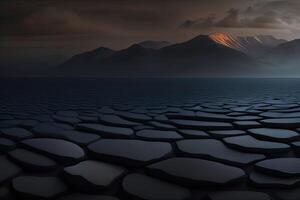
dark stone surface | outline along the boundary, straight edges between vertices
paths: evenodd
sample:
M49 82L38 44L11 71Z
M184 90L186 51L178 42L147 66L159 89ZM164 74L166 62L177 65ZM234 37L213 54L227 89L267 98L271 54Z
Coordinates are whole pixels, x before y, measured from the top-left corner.
M47 199L54 198L58 197L63 194L67 191L67 187L66 186L62 181L55 177L47 177L27 176L21 176L14 178L12 181L12 187L18 194L20 196L23 198L32 198Z
M58 199L61 200L118 200L118 198L106 195L98 195L88 194L74 193L76 194L72 194L64 196Z
M122 184L123 190L131 196L139 199L150 200L164 200L168 199L171 200L182 200L186 199L190 197L190 191L187 189L170 183L153 178L142 174L138 174L136 173L134 174L130 174L126 176L123 180Z
M255 121L236 121L232 123L238 128L243 129L258 128L262 126L259 122Z
M192 129L210 130L222 130L231 129L233 128L232 124L225 122L220 122L202 121L184 120L171 120L172 123L176 126L181 128Z
M57 168L57 163L53 160L47 157L40 154L35 153L24 149L16 149L8 153L9 156L19 164L23 166L25 168L30 171L50 170Z
M9 138L13 140L20 140L30 138L34 135L33 134L27 130L22 128L10 128L6 129L3 129L0 131L4 136Z
M178 79L171 84L157 84L162 80L142 79L149 81L146 89L136 83L141 80L134 79L129 87L125 78L120 86L117 79L101 80L74 81L69 88L67 78L54 82L45 78L35 81L28 77L20 82L19 78L13 78L11 82L0 79L0 199L7 200L47 199L76 200L83 199L104 200L138 200L142 199L165 200L181 199L192 200L227 199L225 200L244 199L300 200L300 175L298 171L300 152L300 124L299 120L300 104L299 84L297 80L289 80L275 86L269 87L259 80L253 81L263 83L254 88L237 84L239 91L227 88L222 84L215 84L220 90L212 90L214 84L211 78L204 83L195 79L183 87ZM151 89L156 84L164 88L163 92L160 88ZM18 189L12 185L17 180L19 184ZM142 89L138 93L132 92L138 88ZM43 83L49 81L50 85Z
M249 174L249 179L252 184L257 187L268 188L290 188L294 187L300 183L300 178L298 177L286 178L271 176L261 173L253 172Z
M22 141L22 144L27 148L35 150L39 152L41 152L53 157L59 161L64 162L75 162L81 160L85 157L85 153L83 149L77 145L68 141L59 139L42 138L39 138L35 139L29 139Z
M290 146L287 144L275 142L271 142L267 141L259 140L251 136L246 135L244 136L237 136L224 138L224 142L234 148L244 151L260 153L264 154L265 153L279 153L286 152L290 150Z
M88 146L88 149L98 157L104 159L127 165L133 165L146 164L155 160L160 159L169 154L172 150L170 143L158 142L149 142L137 140L113 139L103 139Z
M0 136L0 154L1 152L4 153L12 150L16 147L16 143L15 142L11 140L6 138L1 138Z
M21 172L21 168L9 160L4 156L0 156L0 184L9 179L15 176L19 173Z
M175 131L171 131L155 130L141 130L136 132L136 136L137 136L143 139L148 140L165 141L172 141L182 139L184 138Z
M269 119L261 120L261 123L268 127L281 128L288 128L286 129L293 128L298 128L300 125L300 118L279 118L275 119Z
M246 132L242 130L222 130L218 131L209 131L209 135L210 134L213 136L218 137L220 138L233 136L244 135L246 134Z
M96 192L102 189L107 189L119 178L126 172L125 168L111 164L97 161L93 160L86 160L75 165L64 168L64 176L68 182L79 190L88 192L92 191Z
M275 141L282 142L287 142L295 140L300 136L297 132L289 130L283 129L264 128L258 128L256 129L249 129L248 132L255 137L256 137L259 139Z
M270 159L262 161L259 162L255 164L255 168L260 171L276 176L291 177L295 177L300 175L300 158L277 158L273 159Z
M185 129L181 129L180 128L179 133L182 135L186 138L208 138L210 137L206 132L198 130Z
M78 129L86 131L94 132L106 137L129 137L133 135L134 133L132 129L128 128L119 127L115 127L98 124L86 124L82 123L84 124L78 124L77 127Z
M244 171L238 168L222 164L217 162L205 160L194 158L189 158L178 157L174 158L171 158L148 166L149 173L153 174L155 176L161 177L174 182L185 185L190 186L198 187L203 186L225 186L229 184L232 184L242 179L245 175Z
M268 194L260 192L246 191L224 191L220 192L217 192L209 194L209 200L242 200L240 199L247 200L272 200L270 196Z
M253 154L245 153L233 150L227 147L221 142L217 140L211 139L203 139L195 140L197 139L189 140L182 140L178 142L177 143L178 149L182 152L188 156L197 156L199 157L211 159L231 164L242 165L246 165L265 158L265 156L257 154Z
M99 118L100 121L108 125L114 126L127 127L131 127L140 125L140 123L134 122L124 119L121 118L121 117L114 115L101 115Z

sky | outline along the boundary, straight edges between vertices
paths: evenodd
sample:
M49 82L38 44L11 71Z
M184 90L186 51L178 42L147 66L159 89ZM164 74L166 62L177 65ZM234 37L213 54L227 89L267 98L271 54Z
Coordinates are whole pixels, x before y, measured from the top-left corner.
M123 49L134 43L150 40L168 41L172 43L181 42L201 34L208 34L214 32L224 32L235 35L271 35L289 40L300 38L300 0L294 0L70 0L66 1L56 0L0 0L0 67L18 67L22 68L39 66L50 67L62 62L72 55L101 46L117 49Z

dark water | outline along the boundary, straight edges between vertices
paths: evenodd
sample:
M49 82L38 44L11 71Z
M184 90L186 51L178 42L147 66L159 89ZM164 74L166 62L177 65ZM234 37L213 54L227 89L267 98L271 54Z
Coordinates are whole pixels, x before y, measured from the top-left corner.
M248 100L279 98L285 100L298 100L300 92L300 79L186 79L182 78L150 79L105 79L81 78L77 79L65 78L2 78L0 81L0 104L8 106L10 105L21 104L42 105L47 104L55 106L97 106L117 104L160 105L170 104L193 103L200 101Z

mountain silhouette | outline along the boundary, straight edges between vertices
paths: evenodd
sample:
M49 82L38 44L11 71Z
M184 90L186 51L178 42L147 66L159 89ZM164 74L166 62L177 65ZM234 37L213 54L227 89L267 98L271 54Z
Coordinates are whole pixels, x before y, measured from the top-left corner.
M209 35L210 38L216 42L223 45L237 50L243 52L247 54L255 57L260 56L265 53L269 51L273 48L283 43L287 42L288 41L282 39L278 39L274 37L269 35L251 36L241 37L243 36L234 36L229 34L223 33L214 33Z
M228 74L251 73L261 69L260 64L252 52L260 54L264 54L269 51L279 44L282 44L283 40L279 40L271 36L245 37L235 37L221 33L215 33L210 35L200 35L185 42L169 45L165 42L147 41L135 44L125 49L117 51L102 47L95 50L76 55L68 60L59 67L62 69L67 69L92 70L104 75L125 75L130 74L141 75L179 75L212 74Z

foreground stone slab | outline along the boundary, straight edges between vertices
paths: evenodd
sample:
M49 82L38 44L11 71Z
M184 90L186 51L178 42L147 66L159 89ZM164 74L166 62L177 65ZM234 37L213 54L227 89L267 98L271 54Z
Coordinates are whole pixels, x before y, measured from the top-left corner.
M96 195L88 194L74 193L76 194L72 194L64 196L58 199L59 200L118 200L118 198L110 196L104 195Z
M264 128L258 128L256 129L252 129L246 130L251 133L250 134L259 139L275 141L282 142L287 142L292 141L296 139L300 136L297 132L285 129Z
M260 192L246 191L220 191L222 192L218 192L210 193L208 196L209 200L242 200L240 199L247 200L272 200L272 199L268 194Z
M220 138L233 136L244 135L246 134L246 132L242 130L220 130L218 131L209 131L209 135L210 134L213 136Z
M118 166L107 163L91 160L86 160L75 165L64 168L64 175L66 179L71 185L75 186L78 190L85 191L89 192L90 190L95 192L102 189L108 189L119 177L123 175L126 171L123 167Z
M149 126L150 125L156 128L156 129L165 130L174 130L178 129L174 126L166 123L154 121L150 121L152 122L149 122Z
M300 158L276 158L274 159L270 159L262 161L259 162L255 164L255 168L260 171L269 174L276 176L291 177L299 176L300 174Z
M108 125L114 126L127 127L132 127L140 125L140 123L134 122L127 120L115 115L101 115L99 118L100 121Z
M150 121L152 118L149 116L145 114L134 113L128 112L117 112L117 116L118 115L126 119L133 121L139 122L143 122Z
M210 138L210 137L206 132L197 130L187 129L182 129L177 131L186 138Z
M123 180L122 185L124 191L131 196L139 199L150 200L163 200L167 199L178 200L182 200L187 199L190 195L190 191L180 186L179 186L166 182L141 174L133 173L135 174L130 174L126 176Z
M100 134L101 135L107 137L129 137L133 135L134 133L132 129L128 128L119 127L115 127L98 124L91 124L84 123L76 125L78 126L76 127L81 130L89 131Z
M32 171L33 170L39 171L42 170L51 170L56 168L57 167L57 163L53 160L47 157L40 154L35 153L24 149L17 149L8 153L9 156L15 161L24 167L28 170Z
M210 130L222 130L231 129L233 128L232 124L223 122L211 122L203 121L185 120L170 120L174 125L179 127L182 128L193 129Z
M298 177L287 178L271 176L264 174L255 172L253 172L249 174L249 179L252 184L257 187L270 188L290 188L294 187L300 183L300 178Z
M245 135L246 136L242 136L228 137L223 139L225 143L229 145L234 148L244 151L264 154L265 153L281 153L289 151L290 147L289 145L282 143L259 140L251 136Z
M0 153L4 153L8 151L10 151L16 148L16 143L13 141L9 139L0 137Z
M175 131L171 131L153 130L140 130L142 131L137 131L136 134L137 136L146 140L151 140L164 141L164 140L168 141L172 141L182 139L184 138Z
M262 126L259 122L255 121L236 121L232 123L238 128L243 129L258 128Z
M193 140L182 140L177 142L177 146L179 150L183 153L188 156L196 156L204 158L216 160L222 162L238 165L247 165L256 161L261 160L265 158L265 156L257 154L255 154L245 153L233 150L224 145L223 143L217 140L211 139L201 139L197 140L195 139Z
M151 174L160 178L164 178L170 181L173 181L179 184L198 187L203 186L223 186L234 183L242 179L245 175L244 171L238 168L222 164L217 162L200 159L195 158L191 158L175 157L151 165L147 167L147 168Z
M80 123L82 121L78 118L76 117L62 116L58 115L54 115L52 116L55 121L69 124L73 125L74 124Z
M268 127L281 128L296 128L300 127L300 118L278 118L276 119L269 119L261 120L261 123Z
M278 199L285 200L298 200L300 195L300 189L298 188L294 188L294 189L278 190L276 192L276 196L280 198Z
M9 200L13 199L13 198L8 188L7 187L3 187L1 188L0 189L0 199L3 200Z
M18 177L13 179L12 184L12 188L23 198L40 198L45 199L56 198L66 192L67 188L66 186L62 181L55 177L47 177L25 176L20 176Z
M57 138L59 138L63 139L68 140L75 143L79 145L83 145L83 146L100 139L100 137L99 135L86 132L79 131L73 130L63 130L59 132L57 132Z
M128 165L141 165L149 163L162 158L169 154L172 150L172 146L168 143L162 142L149 142L137 140L115 139L103 139L89 145L88 148L93 154L102 159Z
M6 129L3 129L0 131L4 136L9 138L13 140L20 140L30 138L34 135L33 134L27 130L22 128L10 128Z
M9 179L15 176L22 171L21 168L9 160L8 160L6 156L0 156L0 184Z
M74 162L79 161L85 157L85 153L83 149L79 146L75 144L65 140L48 138L36 138L34 139L29 139L22 141L22 144L26 147L48 155L56 159L61 162Z

